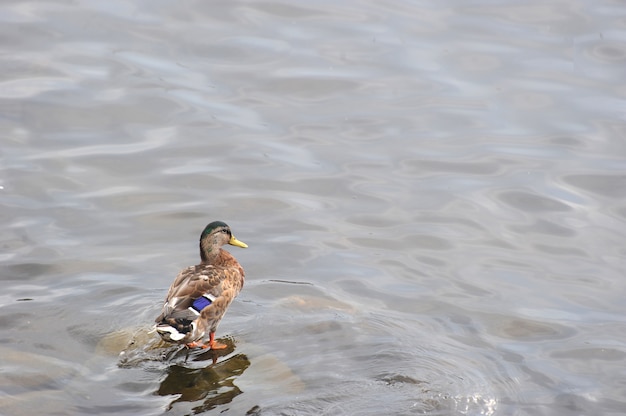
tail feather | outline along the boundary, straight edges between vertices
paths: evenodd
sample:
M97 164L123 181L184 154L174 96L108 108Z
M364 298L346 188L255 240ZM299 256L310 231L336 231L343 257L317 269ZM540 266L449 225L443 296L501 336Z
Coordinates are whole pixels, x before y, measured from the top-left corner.
M165 318L156 324L156 330L164 341L176 342L181 340L188 336L188 334L194 330L194 321L186 319Z

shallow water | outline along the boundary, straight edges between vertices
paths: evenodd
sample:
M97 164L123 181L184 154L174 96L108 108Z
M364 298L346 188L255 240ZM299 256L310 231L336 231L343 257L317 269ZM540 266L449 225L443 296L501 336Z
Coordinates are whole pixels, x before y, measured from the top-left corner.
M0 413L9 415L56 414L408 415L620 415L626 413L625 235L626 231L626 88L626 7L617 1L510 2L504 1L308 2L4 2L0 7L0 31L5 45L0 74L0 197L4 231L1 236L0 355ZM197 240L202 227L216 218L227 222L249 249L230 248L247 271L246 285L221 324L218 335L230 348L218 353L180 350L161 344L149 328L178 269L198 262Z

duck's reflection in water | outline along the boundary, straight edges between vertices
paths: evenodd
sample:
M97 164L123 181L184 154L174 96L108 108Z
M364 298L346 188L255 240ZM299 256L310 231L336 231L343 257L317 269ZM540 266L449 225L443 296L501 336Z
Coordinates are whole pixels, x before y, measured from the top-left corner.
M250 366L250 362L245 354L238 354L219 362L215 362L220 353L209 350L194 357L193 361L197 364L201 361L209 363L214 363L202 368L191 367L189 362L171 365L167 370L167 374L156 393L162 396L176 395L176 399L170 403L168 410L172 409L177 403L188 402L192 405L191 412L196 414L210 410L219 405L227 404L243 392L235 385L235 380Z

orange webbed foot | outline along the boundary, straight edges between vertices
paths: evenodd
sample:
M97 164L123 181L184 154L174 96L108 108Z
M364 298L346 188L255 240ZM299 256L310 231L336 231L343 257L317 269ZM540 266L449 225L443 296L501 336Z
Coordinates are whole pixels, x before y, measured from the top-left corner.
M213 342L208 344L212 350L215 350L224 349L228 347L226 344L223 344L216 341Z
M191 348L190 349L199 347L203 349L205 349L209 348L209 345L208 345L194 341L195 342L193 342L186 344L185 344L187 348Z
M226 344L218 343L220 342L215 341L215 333L211 332L210 335L209 345L212 350L224 349L228 347Z

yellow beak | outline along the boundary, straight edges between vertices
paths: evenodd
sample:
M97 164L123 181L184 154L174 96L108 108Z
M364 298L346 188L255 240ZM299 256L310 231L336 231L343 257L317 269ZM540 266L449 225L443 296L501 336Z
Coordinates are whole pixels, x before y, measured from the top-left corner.
M247 244L244 243L240 241L233 236L230 237L229 244L232 245L237 246L242 248L246 248L248 247Z

